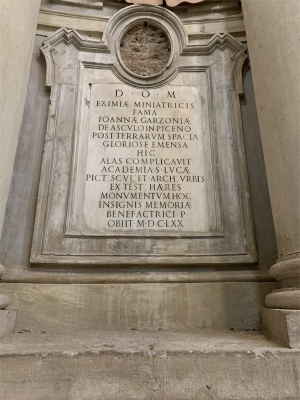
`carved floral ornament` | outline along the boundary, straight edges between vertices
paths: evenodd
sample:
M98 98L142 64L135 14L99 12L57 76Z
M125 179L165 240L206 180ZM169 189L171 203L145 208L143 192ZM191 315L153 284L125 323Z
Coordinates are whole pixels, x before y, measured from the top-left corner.
M164 2L164 0L126 0L128 3L139 4L153 5L155 6L162 5ZM203 1L205 0L165 0L166 5L170 7L174 7L183 2L194 3L198 3Z

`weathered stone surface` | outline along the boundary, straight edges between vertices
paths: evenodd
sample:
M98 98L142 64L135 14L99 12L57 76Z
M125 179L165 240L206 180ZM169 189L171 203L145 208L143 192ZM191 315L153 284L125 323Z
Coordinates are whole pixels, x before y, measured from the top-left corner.
M79 400L83 398L98 399L99 393L105 398L151 398L180 399L192 397L202 399L213 398L266 399L299 399L298 371L294 356L300 353L286 352L266 346L267 351L242 341L243 349L236 349L237 338L231 343L222 341L222 346L213 348L219 353L212 356L206 348L212 346L211 338L202 336L203 348L199 347L194 352L195 336L185 347L177 343L187 340L186 336L168 348L171 336L168 332L166 343L160 344L154 341L151 334L146 346L128 350L128 337L124 338L124 346L115 351L116 342L106 341L101 345L113 352L103 354L97 343L91 341L91 336L87 335L88 342L83 342L81 350L69 339L69 347L58 347L55 340L50 347L39 345L37 336L32 338L35 348L26 349L26 341L3 354L6 358L3 362L1 397L16 399L49 398L49 392L56 399L75 398ZM141 329L148 327L157 328L207 326L247 329L257 329L262 287L271 289L272 283L253 284L207 284L194 286L185 284L171 285L113 285L83 288L78 285L69 285L53 288L41 285L30 285L16 293L17 286L11 285L8 290L14 297L15 304L23 305L20 330L27 328L65 331L84 326L98 329L103 327ZM18 247L18 242L12 234L6 241L15 241L10 245ZM19 222L13 209L15 228L19 232ZM22 361L12 353L16 351L24 352ZM69 79L75 70L63 71ZM291 277L287 277L284 282L291 287ZM110 251L119 247L114 243L110 243ZM285 313L293 321L296 313ZM200 26L199 21L195 26L195 37ZM12 258L18 256L9 254L8 258L13 265ZM23 234L30 236L22 224ZM26 213L23 202L18 206ZM74 348L82 353L73 355ZM63 153L69 143L63 143ZM21 269L25 265L18 259ZM137 346L135 336L132 346ZM206 30L204 24L200 30ZM20 246L22 252L26 246ZM292 322L292 329L297 325ZM83 348L90 352L85 354ZM101 332L101 340L105 335ZM46 334L45 340L50 340ZM138 387L132 387L136 382ZM12 340L11 345L17 344Z
M281 289L269 294L266 298L266 302L267 306L276 309L300 310L300 258L292 258L292 259L277 263L270 268L270 276L277 279L281 284Z
M120 45L120 52L122 60L126 67L132 72L142 76L150 76L162 72L166 66L170 57L171 45L166 33L159 27L151 24L146 21L130 28L123 36Z
M300 121L299 106L299 95L300 91L298 66L300 62L299 44L300 36L299 24L300 14L300 2L296 0L287 1L283 0L242 0L243 10L247 34L259 120L271 202L278 248L279 262L295 258L298 265L298 275L300 271L300 215L299 211L300 197L299 162L300 145L299 134ZM277 79L278 75L282 79Z
M8 307L10 300L9 302L9 297L7 295L1 294L0 295L0 310L6 309Z
M161 5L163 4L163 0L125 0L129 3L140 4L155 5L153 6ZM183 2L186 1L189 3L199 3L205 0L166 0L166 4L170 7L174 7Z
M32 263L39 265L51 264L64 265L121 265L238 264L253 263L257 261L243 143L240 120L239 97L241 90L241 68L246 57L244 46L229 35L217 35L205 46L189 47L183 25L176 15L165 9L131 6L115 14L109 23L102 42L84 40L76 32L62 29L46 40L43 49L47 63L47 85L51 85L51 102L32 250ZM117 62L120 36L138 18L141 22L141 16L166 29L173 46L169 65L162 75L144 79L131 75ZM137 171L134 166L147 166L149 172ZM121 172L129 166L133 166L133 173ZM156 133L147 137L145 127ZM150 122L144 122L142 115L150 116ZM184 110L189 111L184 123ZM134 160L132 151L137 151Z
M26 104L25 117L22 128L17 159L16 159L14 179L11 191L4 237L1 257L10 270L17 269L23 272L23 268L28 266L33 221L35 212L36 197L41 158L43 150L43 136L40 132L45 132L46 128L47 109L49 100L47 92L44 87L44 67L42 58L39 53L43 38L38 36L33 61L30 86L28 92L28 100ZM247 143L246 150L248 152L247 161L249 172L257 242L258 242L259 260L265 265L269 265L275 258L275 250L270 229L270 220L265 219L270 214L268 205L262 202L262 194L267 192L261 188L265 183L261 181L264 174L262 170L263 166L262 157L258 139L258 128L252 124L256 117L249 115L243 122ZM242 107L242 112L253 112L253 94L247 94L245 103ZM53 24L58 22L50 12L46 14ZM198 26L195 22L189 26L185 22L185 27L189 30ZM220 31L230 31L230 27L220 27ZM210 21L209 26L211 30L214 22ZM41 26L45 26L46 22L41 20ZM199 27L197 35L203 34ZM251 72L247 76L247 81L251 78ZM193 34L191 30L190 34L191 38ZM40 16L44 15L42 10ZM208 32L207 27L204 32ZM243 30L239 27L238 31Z
M14 331L17 315L17 310L0 310L0 338L1 338L5 335L13 333Z
M14 169L13 182L11 186L4 231L0 253L0 258L7 268L7 272L18 271L22 274L22 278L27 282L32 276L26 277L24 269L29 267L29 259L39 177L40 165L43 152L43 145L44 139L40 132L46 132L46 125L49 100L49 94L45 88L45 74L42 56L39 49L42 45L43 37L37 36L33 58L27 99L18 150ZM257 121L251 74L251 70L247 68L244 79L245 96L241 103L249 178L250 189L252 197L253 216L256 235L259 268L272 265L276 260L276 246L267 189L262 152ZM160 280L160 274L156 275L153 268L151 278ZM59 275L56 280L60 281L61 277ZM106 276L104 280L110 280Z
M41 162L43 153L44 137L42 133L46 131L47 121L47 110L49 106L49 94L45 88L45 73L42 58L40 52L40 48L44 38L36 35L31 68L23 121L21 127L19 140L10 190L2 238L1 237L0 256L1 261L9 270L13 266L22 269L28 265L25 260L29 260L35 211L35 204L37 196Z
M139 332L119 333L95 331L79 335L75 333L65 336L41 334L33 335L26 333L12 335L2 340L0 354L1 397L6 400L81 400L85 399L94 400L104 399L109 400L163 400L230 400L234 399L245 400L299 400L299 352L278 347L256 334L227 333L222 331L205 333L200 331L188 333L175 333L169 332L143 333Z
M258 330L260 322L260 308L264 303L263 298L277 284L265 282L229 283L186 283L170 284L166 283L130 284L26 284L1 283L1 291L11 297L11 306L19 310L16 329L37 332L45 331L50 332L66 332L93 329L106 330L110 329L121 330L169 329L178 330L182 329L203 328L246 330Z
M287 347L294 348L300 348L300 311L298 310L270 309L262 307L262 321L263 331L266 336L272 340L278 343Z
M98 38L101 36L109 19L116 11L124 6L123 1L104 2L92 0L86 0L80 4L73 1L65 0L55 0L55 7L52 0L43 0L43 6L40 11L37 32L38 34L46 36L63 26L75 29L86 35ZM184 13L187 13L187 17L184 22L188 34L197 41L202 40L205 42L216 33L225 32L233 33L237 37L245 39L244 26L240 5L238 0L217 2L218 4L209 3L190 6L184 9ZM180 14L181 9L173 8L173 12ZM200 13L202 18L197 18Z
M1 30L1 47L0 68L1 72L0 77L1 92L0 101L0 146L1 150L0 165L0 235L2 232L3 224L16 151L24 107L33 46L34 42L36 25L39 11L40 0L29 0L25 2L21 2L17 0L2 1L0 10Z
M300 196L299 163L300 144L299 135L300 120L299 111L299 99L300 91L298 66L300 61L299 48L300 32L299 28L300 14L300 3L296 0L287 1L281 0L242 0L250 56L253 73L254 86L263 147L278 250L278 263L270 268L270 275L281 282L281 289L275 291L267 296L266 301L267 305L273 309L262 311L264 329L269 337L289 347L299 347L300 343L300 216L299 210Z

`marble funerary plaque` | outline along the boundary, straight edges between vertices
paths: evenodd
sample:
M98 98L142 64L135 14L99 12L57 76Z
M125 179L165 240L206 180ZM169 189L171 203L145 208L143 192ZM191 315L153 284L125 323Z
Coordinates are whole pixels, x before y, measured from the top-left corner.
M83 120L78 140L77 167L72 181L74 186L72 206L70 210L68 229L82 234L125 235L178 235L178 231L193 234L209 234L212 222L209 217L209 199L213 197L206 182L206 168L211 172L211 160L205 158L202 130L201 103L199 89L195 86L170 86L148 90L142 90L119 84L92 84L90 90L89 107Z
M47 85L51 87L51 101L32 249L32 264L116 265L125 264L225 264L254 262L256 257L240 118L239 97L241 90L241 69L245 56L243 46L228 35L217 35L205 46L187 46L187 38L180 20L170 11L158 7L130 6L120 11L110 20L102 42L84 39L73 30L61 29L46 40L43 49L47 63ZM139 55L141 49L137 48L136 63L129 52L141 42L150 40L154 31L157 48L169 53L157 70L154 56ZM125 41L126 32L130 33L129 43ZM127 60L123 62L125 52Z

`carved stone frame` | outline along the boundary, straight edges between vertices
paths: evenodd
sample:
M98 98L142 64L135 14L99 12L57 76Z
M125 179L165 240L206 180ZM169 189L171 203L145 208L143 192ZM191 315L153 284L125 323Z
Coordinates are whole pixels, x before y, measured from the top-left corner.
M51 99L37 206L31 261L34 265L75 265L79 266L118 265L214 265L248 264L256 262L256 252L240 111L239 96L243 92L241 72L246 56L245 47L228 34L215 35L207 45L188 45L187 36L179 18L170 11L160 7L144 6L129 6L116 13L111 19L104 34L103 42L82 38L76 31L62 28L45 40L42 50L46 58L47 70L46 85L51 88ZM81 117L84 75L89 68L97 70L98 75L107 74L115 81L141 88L155 88L171 84L177 77L190 74L203 74L207 86L206 108L211 146L211 158L213 167L212 182L217 209L215 216L217 220L215 230L199 235L176 234L165 237L134 234L130 235L86 235L68 230L68 211L72 190L72 171L76 162L76 135L80 134L76 128ZM118 51L120 38L129 25L143 19L164 27L172 43L172 54L169 65L162 74L147 79L135 76L123 67L118 58Z

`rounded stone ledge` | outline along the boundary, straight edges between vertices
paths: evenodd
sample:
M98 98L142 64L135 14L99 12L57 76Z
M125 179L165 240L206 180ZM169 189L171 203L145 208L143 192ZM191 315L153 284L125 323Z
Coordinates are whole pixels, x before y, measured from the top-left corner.
M1 263L0 265L0 279L2 277L5 272L5 268Z
M277 263L270 268L269 273L271 277L276 279L280 281L285 280L289 280L291 287L296 286L294 287L299 287L300 265L300 258L295 258L297 259L293 259L280 262ZM290 280L294 277L295 281Z
M3 310L7 308L9 306L10 300L8 296L3 294L0 294L0 309Z
M296 310L300 310L300 290L278 290L267 295L265 300L267 305L269 308L282 309Z

